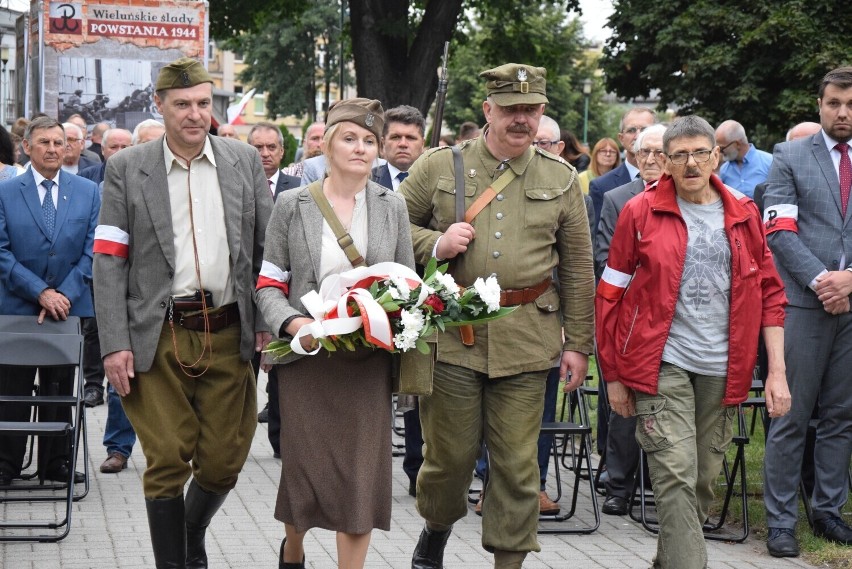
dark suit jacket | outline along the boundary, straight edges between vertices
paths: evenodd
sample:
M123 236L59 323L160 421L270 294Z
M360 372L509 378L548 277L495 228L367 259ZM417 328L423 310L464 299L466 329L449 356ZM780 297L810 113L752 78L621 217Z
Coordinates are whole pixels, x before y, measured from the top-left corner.
M301 184L301 180L299 177L291 176L281 173L280 172L273 196L273 200L277 199L279 194L284 191L298 188Z
M597 178L591 181L589 193L592 199L595 213L595 227L599 223L603 202L603 197L606 192L630 182L631 178L627 166L623 163L618 167L604 175Z
M393 191L393 184L387 164L383 164L372 169L371 179L376 183Z
M784 282L789 305L807 308L823 308L814 290L809 288L809 284L822 270L835 271L845 269L852 261L852 239L849 232L852 207L848 208L845 217L841 213L839 178L821 131L812 136L776 145L763 199L768 244L774 255L777 268ZM845 256L846 266L841 266L840 260Z
M84 156L81 156L78 163L78 174L84 170L93 166L101 164L100 162L92 160Z
M594 240L594 249L596 277L600 279L606 264L610 245L615 229L618 216L625 205L631 198L639 194L644 190L645 184L643 180L638 179L616 188L604 194L603 199L603 205Z
M97 186L92 182L61 171L59 179L58 204L54 231L52 237L47 236L41 203L32 170L28 170L23 174L0 184L0 293L0 314L37 315L41 309L37 298L45 288L55 288L71 301L71 315L89 317L94 315L90 288L92 277L92 252L100 205Z
M83 170L79 170L77 175L90 180L98 184L103 183L106 165L104 161L103 163L86 168Z

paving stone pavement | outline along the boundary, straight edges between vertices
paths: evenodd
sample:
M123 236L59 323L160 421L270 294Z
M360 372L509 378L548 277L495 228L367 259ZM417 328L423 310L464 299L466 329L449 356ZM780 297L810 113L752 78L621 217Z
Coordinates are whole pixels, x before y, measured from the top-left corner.
M118 474L102 474L97 469L106 456L101 441L108 408L104 405L88 410L89 471L92 478L89 495L74 505L71 534L59 543L0 543L0 569L138 569L154 567L141 488L145 459L137 444L126 470ZM238 483L208 530L207 547L211 569L276 567L276 559L284 527L272 517L280 470L280 461L273 458L265 425L258 425L251 452ZM628 518L602 516L600 529L591 535L540 535L541 552L529 555L524 565L525 569L649 568L657 539ZM407 495L408 481L402 470L402 457L394 458L393 514L390 532L374 531L365 567L372 569L406 569L423 523L416 511L413 498ZM799 560L780 560L769 557L762 541L751 539L742 544L708 542L710 569L779 569L811 566ZM483 569L492 567L493 557L481 548L481 520L470 507L469 515L458 522L445 552L446 569ZM322 569L335 567L335 535L327 530L312 530L305 541L307 568ZM44 504L6 504L0 505L0 520L31 517L40 519L57 506ZM575 517L584 522L592 520L589 499L582 497ZM262 406L267 397L262 388L257 394ZM266 378L262 376L258 386L266 386ZM564 508L570 495L560 500Z

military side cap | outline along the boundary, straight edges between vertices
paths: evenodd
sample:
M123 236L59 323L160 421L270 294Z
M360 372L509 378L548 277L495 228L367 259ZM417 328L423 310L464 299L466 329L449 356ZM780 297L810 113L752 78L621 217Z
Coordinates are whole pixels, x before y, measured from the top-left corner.
M202 64L197 60L191 58L185 57L172 62L161 69L158 75L155 88L157 91L178 88L189 88L206 82L213 83L212 79Z
M332 126L341 122L352 122L370 131L380 140L382 135L384 123L384 111L380 101L364 98L353 98L339 101L331 106L326 118L326 131Z
M509 63L481 72L480 76L487 80L486 86L487 94L497 104L501 106L509 106L521 104L534 104L549 103L546 94L546 69L542 67L535 67L521 64Z

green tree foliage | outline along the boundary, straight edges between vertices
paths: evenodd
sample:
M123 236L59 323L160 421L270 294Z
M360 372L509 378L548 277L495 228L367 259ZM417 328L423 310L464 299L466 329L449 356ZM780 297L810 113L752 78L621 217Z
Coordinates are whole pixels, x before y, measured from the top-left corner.
M546 112L558 122L563 129L571 130L581 140L583 129L584 98L582 87L584 79L591 79L593 83L589 114L590 124L589 140L595 140L599 130L596 119L601 115L600 101L600 87L594 77L594 61L589 59L585 50L586 44L579 19L567 17L569 7L566 2L541 2L534 6L516 4L499 12L485 7L477 11L472 23L466 29L450 59L450 77L444 123L455 131L462 122L469 120L481 125L485 122L481 104L485 98L485 82L478 76L481 71L508 62L524 63L547 68L547 95L550 102Z
M239 79L266 93L266 108L270 117L293 115L306 115L313 121L316 115L317 77L325 77L327 85L337 68L341 33L339 21L339 4L335 1L322 0L310 3L310 9L294 12L277 20L269 19L257 29L237 34L224 42L225 47L242 53L243 59L248 64ZM324 69L318 69L317 49L325 49Z
M439 65L444 43L456 34L460 18L465 10L488 11L498 21L500 17L513 18L530 9L522 10L526 4L507 0L350 0L345 4L348 8L351 48L359 96L380 99L386 108L402 104L414 105L425 114L434 100L437 83L436 69ZM256 42L282 41L271 32L292 27L301 15L320 8L328 0L269 0L263 3L252 0L220 0L211 3L211 33L214 38L239 40L240 35L260 35ZM288 65L287 50L293 50L293 45L286 42L288 47L255 47L265 58L253 60L256 65L268 64L269 68L250 75L259 81L268 74L280 74L282 86L294 86L313 79L303 66ZM579 0L564 0L555 3L576 10ZM340 3L333 2L339 11ZM329 25L339 27L339 23Z
M794 0L782 2L771 0L736 1L732 0L672 0L660 3L649 0L613 0L614 13L608 22L614 33L606 44L602 63L608 88L625 98L647 96L652 89L659 89L662 107L676 104L680 114L696 113L705 117L714 125L730 117L742 123L751 138L760 138L765 147L782 138L789 126L805 120L817 120L816 93L821 78L829 69L850 62L848 2L841 0Z

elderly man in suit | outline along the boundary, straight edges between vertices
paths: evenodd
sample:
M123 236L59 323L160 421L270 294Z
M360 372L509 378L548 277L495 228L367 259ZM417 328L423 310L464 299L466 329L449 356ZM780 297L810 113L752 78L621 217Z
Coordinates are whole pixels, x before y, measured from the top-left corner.
M109 159L103 191L103 206L95 241L95 296L106 375L120 397L148 460L143 485L156 567L206 567L205 530L233 487L246 458L256 426L256 384L250 363L255 351L261 351L270 337L263 322L254 318L253 288L261 264L265 230L273 202L257 151L241 142L208 135L212 108L212 78L198 61L184 57L163 67L158 75L154 100L165 121L166 137L121 152ZM185 497L184 484L193 476Z
M0 313L31 315L41 323L45 317L64 320L69 316L92 317L93 311L90 284L92 276L92 248L100 203L96 184L60 170L66 147L65 133L61 125L52 118L42 117L34 120L27 127L23 144L32 164L26 173L0 184ZM70 438L64 437L55 441L39 441L39 453L49 453L40 463L46 464L45 479L68 480L70 475ZM26 441L25 437L0 437L0 486L6 486L20 473ZM37 368L1 367L0 372L0 393L7 395L29 395L32 391ZM74 382L74 367L38 369L41 394L70 395ZM24 407L0 407L0 420L26 421L30 412ZM59 411L42 410L40 420L70 421L70 408Z
M300 178L282 173L280 165L286 150L284 143L283 133L275 124L268 122L261 122L254 125L248 134L247 142L258 150L272 196L274 201L281 192L300 187ZM275 367L271 367L268 371L267 392L269 397L267 405L258 415L258 422L268 422L268 437L275 458L280 458L280 412L278 402L278 391L277 372ZM260 353L253 358L253 367L256 375L260 365Z
M619 214L629 200L660 179L665 161L663 150L663 137L666 127L661 124L655 124L642 131L636 138L634 148L641 177L604 194L603 206L595 237L595 260L596 274L599 278L605 269L610 245ZM609 515L625 515L629 508L629 500L633 490L634 475L639 461L639 447L635 437L636 417L626 418L611 412L606 437L605 465L608 475L605 480L606 498L601 508L602 513Z
M94 161L80 155L85 148L85 132L73 123L67 122L62 125L65 131L67 144L66 151L63 159L62 170L72 174L78 174L82 171L92 166L99 164L99 161Z
M852 450L852 385L849 381L849 370L852 366L852 318L849 295L852 291L852 241L847 237L852 212L848 206L852 173L849 142L852 137L852 67L835 68L824 76L819 89L818 103L821 129L817 134L776 145L764 199L764 219L769 242L789 299L785 355L793 400L791 412L785 417L773 420L768 434L765 462L765 502L769 532L767 546L770 554L777 557L798 556L799 550L794 531L798 515L797 496L807 428L815 404L819 404L814 461L814 488L811 500L815 535L845 545L852 544L852 529L842 520L840 511L847 498L848 467Z
M625 159L621 165L606 174L595 179L590 184L589 195L591 196L595 213L595 226L597 226L600 218L604 194L609 191L640 177L639 168L634 148L635 140L640 132L656 122L656 113L651 109L644 107L632 107L625 112L621 118L618 139L624 149Z

